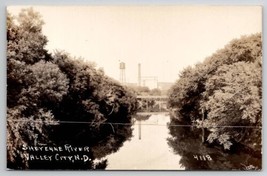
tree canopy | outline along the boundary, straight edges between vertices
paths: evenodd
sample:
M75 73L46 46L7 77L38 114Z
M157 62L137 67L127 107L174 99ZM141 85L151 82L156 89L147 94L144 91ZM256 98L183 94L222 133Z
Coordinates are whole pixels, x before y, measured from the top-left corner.
M98 70L93 64L74 57L63 51L58 51L51 55L45 48L48 40L42 32L42 25L44 24L39 13L30 8L22 10L18 16L12 16L9 12L7 18L7 159L9 168L18 169L27 169L31 168L40 169L48 168L59 169L91 169L104 168L108 162L105 160L99 163L93 161L96 158L100 158L108 154L117 150L132 134L131 124L131 115L137 110L137 101L134 94L129 90L104 74L103 70ZM50 162L38 164L29 161L25 156L27 153L23 150L23 146L34 146L43 145L54 146L66 144L80 146L85 145L90 147L90 162L85 165L69 163L61 164Z
M234 39L222 49L219 50L201 63L199 63L194 66L190 66L182 71L179 78L176 83L172 88L168 103L171 108L175 109L176 116L190 124L196 124L202 127L208 128L210 133L206 140L211 143L217 143L221 145L226 149L230 149L231 146L236 143L242 143L247 146L257 149L261 149L261 139L262 87L262 45L261 34L254 34L249 36L244 36L239 39ZM251 127L252 127L258 130L252 130ZM204 121L201 120L204 116Z

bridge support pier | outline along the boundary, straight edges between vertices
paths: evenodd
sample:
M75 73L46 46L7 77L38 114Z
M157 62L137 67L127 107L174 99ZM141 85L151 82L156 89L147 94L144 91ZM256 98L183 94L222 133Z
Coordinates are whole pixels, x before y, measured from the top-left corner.
M140 119L138 124L139 128L139 140L141 140L141 121Z

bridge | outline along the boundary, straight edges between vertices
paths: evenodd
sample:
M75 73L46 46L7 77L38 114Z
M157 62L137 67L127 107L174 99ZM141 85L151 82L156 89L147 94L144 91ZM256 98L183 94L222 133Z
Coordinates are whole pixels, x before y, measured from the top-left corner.
M138 122L138 128L139 140L141 140L141 131L142 121L145 121L149 119L152 114L157 113L155 114L164 113L168 113L167 104L168 97L166 96L156 96L146 95L144 96L137 96L138 104L138 110L137 115L140 115L135 118Z
M137 96L137 99L153 99L162 100L166 100L167 102L168 98L167 96L160 96L146 95L142 96L141 94L141 96Z
M159 112L167 112L167 103L168 97L166 96L158 96L145 95L141 96L137 96L138 104L138 112L142 112L143 113L148 112L146 113Z

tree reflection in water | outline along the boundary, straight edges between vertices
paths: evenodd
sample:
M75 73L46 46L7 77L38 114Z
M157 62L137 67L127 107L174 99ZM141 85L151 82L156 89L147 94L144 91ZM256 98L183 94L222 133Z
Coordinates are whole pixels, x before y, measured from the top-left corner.
M189 126L182 126L187 124L182 122L172 117L168 126L171 137L167 139L169 146L173 149L174 153L181 156L180 164L187 170L261 170L261 155L256 152L246 149L242 146L237 146L230 151L226 151L221 147L214 145L213 146L205 142L202 142L202 130L195 127Z
M29 152L29 155L40 156L49 155L53 156L53 160L49 161L39 160L40 161L34 160L29 162L30 169L47 169L82 170L86 170L105 169L107 166L107 159L100 159L114 152L117 152L120 147L122 147L124 142L132 137L132 128L131 117L127 117L125 121L117 122L116 123L111 121L106 123L102 123L99 127L92 127L87 124L75 123L70 123L62 124L56 128L52 130L53 137L53 141L56 143L55 147L59 146L63 146L67 144L76 147L82 147L87 146L89 147L89 151L70 152L66 151L60 152L60 156L67 156L79 154L82 158L83 155L89 156L88 157L87 161L80 160L70 161L66 160L56 161L55 158L55 152L44 151L42 152Z

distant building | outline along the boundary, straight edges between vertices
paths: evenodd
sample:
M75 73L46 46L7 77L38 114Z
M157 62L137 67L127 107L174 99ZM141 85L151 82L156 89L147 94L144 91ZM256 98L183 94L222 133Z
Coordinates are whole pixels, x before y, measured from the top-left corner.
M131 87L137 87L139 85L136 83L130 83L126 82L125 85Z
M149 87L148 84L144 86L140 86L143 87L147 87L151 89L153 89L157 88L161 90L162 91L166 91L170 89L173 84L174 86L174 83L170 82L157 82L157 85L154 85L155 83L152 85L152 83ZM125 85L131 87L135 87L133 88L139 87L138 84L139 83L130 83L126 82Z
M168 91L174 84L175 83L169 82L158 82L158 89L160 89L162 91Z

